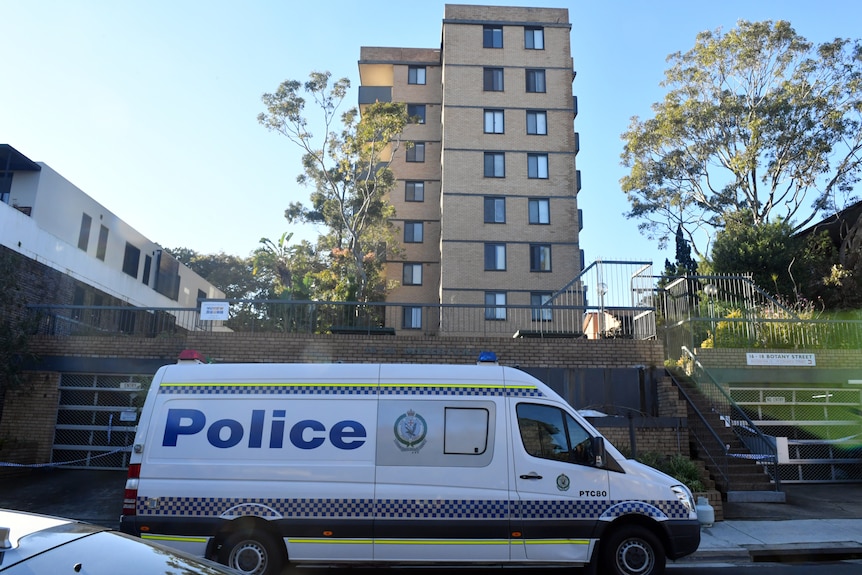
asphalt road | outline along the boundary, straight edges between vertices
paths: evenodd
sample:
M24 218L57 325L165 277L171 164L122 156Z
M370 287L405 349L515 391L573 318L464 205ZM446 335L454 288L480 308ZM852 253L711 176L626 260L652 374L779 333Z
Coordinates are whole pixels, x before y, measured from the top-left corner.
M72 518L117 529L122 508L122 500L126 477L126 471L85 470L45 468L32 470L28 475L0 480L0 507Z

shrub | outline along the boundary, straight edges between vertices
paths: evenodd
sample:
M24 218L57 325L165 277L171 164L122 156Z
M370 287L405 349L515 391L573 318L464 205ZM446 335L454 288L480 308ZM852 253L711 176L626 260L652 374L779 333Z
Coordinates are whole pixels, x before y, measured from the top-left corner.
M702 492L706 490L704 485L700 477L700 468L690 459L680 454L670 456L666 456L653 452L646 452L638 455L637 459L638 461L665 473L675 478L685 485L693 492Z

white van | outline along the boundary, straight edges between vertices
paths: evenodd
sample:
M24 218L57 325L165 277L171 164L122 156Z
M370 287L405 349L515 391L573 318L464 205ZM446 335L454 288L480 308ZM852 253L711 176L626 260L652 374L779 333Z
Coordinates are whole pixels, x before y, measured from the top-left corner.
M163 366L155 376L141 414L129 468L121 530L220 561L245 573L278 574L286 564L351 565L601 565L603 574L654 575L664 571L665 561L693 553L700 543L700 529L691 492L673 478L624 457L550 388L521 370L497 365L347 364L224 364Z

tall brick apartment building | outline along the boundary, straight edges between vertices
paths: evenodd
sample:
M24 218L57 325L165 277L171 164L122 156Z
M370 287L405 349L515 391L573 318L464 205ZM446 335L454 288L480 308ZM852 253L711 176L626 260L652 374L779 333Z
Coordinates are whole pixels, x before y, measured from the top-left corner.
M415 122L407 127L403 137L413 145L400 148L391 165L399 182L391 197L401 235L403 258L394 258L387 264L387 276L398 283L388 300L405 303L399 329L425 329L420 304L484 304L486 321L508 321L505 305L538 306L579 274L584 265L578 239L582 221L576 204L581 178L575 162L579 139L572 126L578 102L572 92L573 70L568 9L446 5L440 49L362 47L360 59L360 106L379 101L405 102Z

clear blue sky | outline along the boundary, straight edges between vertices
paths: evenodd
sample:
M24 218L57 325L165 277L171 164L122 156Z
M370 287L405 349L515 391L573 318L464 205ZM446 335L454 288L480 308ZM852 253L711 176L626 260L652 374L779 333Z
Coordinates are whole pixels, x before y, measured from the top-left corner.
M257 125L261 93L274 90L285 78L304 80L311 70L330 70L335 77L349 76L354 86L347 104L354 106L359 82L357 62L360 46L439 47L445 2L437 0L404 3L376 0L261 1L187 0L112 1L80 0L0 0L2 71L0 75L0 143L8 143L32 159L46 163L149 238L167 247L187 247L203 253L250 254L263 236L275 239L290 229L282 213L291 201L306 201L309 191L296 185L300 154L288 140ZM668 54L692 48L697 32L718 27L730 30L738 20L788 20L798 32L814 43L862 36L862 3L852 0L724 0L720 2L681 0L607 0L600 2L546 0L534 5L569 9L579 111L574 127L580 134L581 150L576 161L584 183L578 200L585 216L581 242L588 263L597 259L650 260L659 272L666 258L673 259L673 245L663 252L639 234L636 222L622 216L629 206L618 184L625 171L620 164L621 136L632 116L651 117L650 105L663 97L662 81ZM528 5L532 2L499 0L473 4ZM295 237L313 237L315 233L297 229Z

